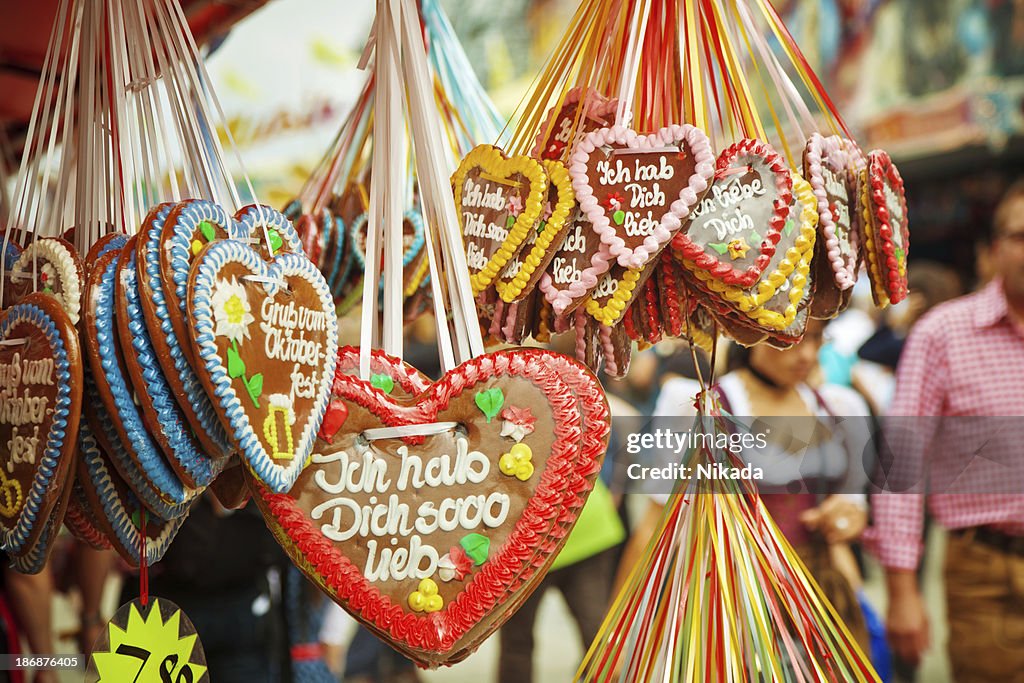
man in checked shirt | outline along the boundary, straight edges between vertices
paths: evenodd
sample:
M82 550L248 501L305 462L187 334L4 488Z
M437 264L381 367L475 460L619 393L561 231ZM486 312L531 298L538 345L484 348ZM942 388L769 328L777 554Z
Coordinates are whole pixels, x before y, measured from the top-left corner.
M956 683L1024 682L1024 450L1024 180L1011 187L996 209L991 257L997 277L981 291L936 307L913 328L901 357L894 400L886 424L885 438L892 457L886 465L885 491L872 496L874 523L868 540L886 569L889 597L888 632L895 653L915 665L929 645L929 630L916 572L922 551L922 533L925 498L934 520L950 531L945 570L949 631L948 649Z

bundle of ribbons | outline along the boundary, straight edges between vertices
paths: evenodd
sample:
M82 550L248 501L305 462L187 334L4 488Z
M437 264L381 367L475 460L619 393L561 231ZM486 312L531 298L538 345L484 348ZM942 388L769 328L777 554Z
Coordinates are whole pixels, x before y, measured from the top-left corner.
M859 273L866 267L876 303L883 307L906 296L907 214L901 176L883 150L864 154L768 0L586 0L581 5L528 100L520 108L511 142L505 149L482 145L466 156L452 179L482 323L494 342L547 341L551 332L575 332L578 358L613 377L625 375L634 342L641 348L669 339L685 339L708 349L720 332L746 346L764 342L785 349L801 339L808 318L831 319L847 306Z
M254 497L279 542L303 573L376 635L424 667L448 666L469 656L524 603L543 578L576 521L600 470L610 429L607 401L595 376L575 359L540 349L511 349L485 353L449 179L454 166L451 143L438 134L448 106L438 107L437 75L430 73L416 0L378 0L372 40L373 137L363 280L375 286L363 287L360 303L360 346L339 348L330 402L309 465L286 494L254 482ZM404 215L408 209L410 157L424 219L424 245L442 376L434 382L403 360L403 324L407 270L402 251Z
M864 154L768 0L584 0L515 120L508 146L481 145L466 156L451 179L482 328L494 343L545 341L553 334L574 333L578 360L613 377L626 374L632 350L675 338L714 352L720 333L745 346L765 343L785 349L801 341L808 318L831 319L846 307L860 272L866 268L876 303L882 307L906 297L907 213L900 174L883 150ZM773 522L754 488L737 480L698 479L684 484L671 499L658 530L577 675L577 681L708 680L877 681L870 664ZM696 429L716 436L736 431L702 377ZM682 464L738 465L734 453L702 447L687 453Z
M332 143L298 195L283 211L294 222L307 254L319 266L335 298L339 317L349 313L360 301L364 278L370 190L372 183L371 155L374 144L375 78L370 73L355 104ZM425 0L418 6L427 49L433 90L447 156L453 164L479 142L496 138L503 125L474 72L438 0ZM425 228L411 150L402 151L406 204L403 214L402 258L404 275L405 320L410 321L429 309L430 290L425 243ZM371 39L369 49L376 43Z
M198 496L209 487L230 506L247 496L242 469L275 490L287 490L307 460L323 414L334 364L337 328L333 302L321 272L303 255L297 232L282 214L258 203L243 207L216 132L224 119L179 4L173 0L61 0L56 17L17 188L3 240L4 258L0 275L0 372L4 379L0 418L3 547L23 572L40 570L61 524L95 548L114 547L132 566L159 561Z

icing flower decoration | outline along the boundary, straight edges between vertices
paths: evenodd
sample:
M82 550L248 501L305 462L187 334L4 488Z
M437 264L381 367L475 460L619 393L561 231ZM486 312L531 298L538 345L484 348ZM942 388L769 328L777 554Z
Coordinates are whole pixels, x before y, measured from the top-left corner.
M603 203L608 211L616 211L621 209L622 204L625 200L624 196L619 193L611 193L605 198Z
M226 336L232 342L239 342L249 337L249 326L255 319L251 312L246 289L233 277L229 280L220 280L215 288L212 299L212 305L216 327L214 332L216 336Z
M728 243L728 250L732 259L736 259L746 257L747 253L750 249L750 247L742 237L733 240Z
M528 407L520 408L509 406L501 411L500 416L503 420L500 436L505 437L510 437L518 443L527 435L534 432L536 419Z
M445 555L441 557L438 563L438 572L439 576L443 581L448 582L454 580L462 580L466 577L473 566L473 561L461 546L455 546Z
M52 264L48 263L44 263L40 269L40 282L43 288L43 291L47 293L52 293L52 290L57 281L57 276L56 271Z
M532 463L532 449L526 444L518 443L510 449L510 451L502 455L499 461L499 470L504 474L508 476L513 476L522 481L526 481L531 477L534 472L534 467Z
M438 587L435 581L429 578L425 578L420 581L417 590L410 594L408 601L410 608L415 612L420 612L433 613L441 610L444 604L443 598L438 593Z
M523 211L523 203L522 198L514 194L509 197L508 204L508 211L510 215L517 216Z

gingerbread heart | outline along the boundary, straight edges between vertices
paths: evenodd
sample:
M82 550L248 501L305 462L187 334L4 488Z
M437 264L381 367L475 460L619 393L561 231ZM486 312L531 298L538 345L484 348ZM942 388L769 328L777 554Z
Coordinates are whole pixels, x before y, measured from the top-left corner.
M75 475L70 499L63 523L70 533L78 540L95 550L110 550L112 546L107 536L89 507L85 494L77 477Z
M548 190L548 179L540 162L525 156L506 157L499 148L488 145L479 145L466 156L452 177L456 208L463 234L474 296L491 284L505 266L521 249L529 233L540 220Z
M532 350L489 354L462 365L413 401L397 401L353 377L337 375L333 393L349 407L344 429L330 446L319 443L311 464L288 495L274 495L261 488L256 499L279 540L308 575L376 633L422 663L435 666L462 658L501 623L534 585L560 545L586 496L588 479L598 471L607 436L607 408L596 380L576 363L546 351ZM374 435L366 429L451 421L461 425L454 431L407 439ZM392 524L381 518L363 534L354 516L372 512L382 504L406 521Z
M557 317L570 312L587 299L598 284L599 278L609 270L611 257L607 246L603 244L587 218L578 210L569 221L570 227L553 255L546 271L539 281L538 286ZM627 285L636 285L627 281Z
M542 162L549 179L549 197L536 229L530 231L519 253L508 262L494 282L496 291L505 302L511 303L527 297L532 292L556 253L556 247L560 245L571 225L567 220L572 212L576 201L568 171L561 163L546 160Z
M402 260L403 268L403 296L411 296L420 286L429 268L426 257L424 224L421 213L413 208L403 214ZM360 272L365 270L365 254L368 222L368 215L364 212L355 219L350 234L350 238L355 261L354 265ZM379 291L383 292L383 278L379 285Z
M191 341L198 363L196 370L221 419L251 471L275 492L287 491L299 476L308 458L327 405L335 361L338 329L333 300L321 272L303 254L283 253L266 262L261 255L241 242L228 240L209 245L200 253L189 277L188 314L194 333Z
M596 91L577 87L570 90L566 95L560 107L552 107L545 121L541 126L534 144L532 155L538 158L548 160L561 160L569 158L583 138L592 131L610 126L613 122L618 108L618 100L606 98Z
M750 287L760 278L773 256L792 203L792 178L782 159L766 143L748 139L735 144L722 152L718 160L714 182L708 195L692 213L693 219L685 231L677 236L673 245L679 257L692 262L696 269L707 271L711 277L727 285Z
M82 405L82 362L77 334L67 314L52 296L37 293L24 296L20 303L5 310L0 321L0 475L0 528L4 551L24 554L39 541L55 510L64 498L68 487Z
M768 332L785 330L793 322L799 307L808 300L811 290L808 284L817 235L818 205L811 185L793 171L791 175L793 187L788 215L777 245L766 269L759 280L750 288L735 287L716 279L707 271L699 269L693 261L683 260L684 266L690 270L705 290L710 292L713 299L710 305L723 304L744 315Z
M141 302L142 297L137 283L136 242L141 236L133 236L119 254L116 278L115 301L117 329L128 379L132 384L139 412L151 435L180 480L187 488L206 488L222 469L224 457L216 461L202 449L179 406L174 389L162 371L142 313Z
M4 289L4 307L8 307L22 300L28 293L39 292L53 296L65 311L73 325L77 325L80 317L83 273L82 263L74 247L62 238L35 238L18 255L6 270L7 282Z
M903 181L898 170L887 153L881 150L875 150L868 154L867 166L862 175L862 202L865 219L865 250L868 262L868 270L876 303L882 306L899 303L907 296L907 254L909 247L908 213Z
M843 309L858 273L863 239L858 216L859 196L857 192L855 160L861 154L852 141L835 136L826 137L816 134L809 139L804 152L804 176L811 184L818 201L819 220L815 259L812 264L816 288L809 315L819 319L831 319Z
M119 251L109 249L91 267L86 278L82 335L84 354L88 362L85 377L85 391L89 406L88 413L97 437L122 476L145 506L162 519L171 519L182 516L199 491L184 485L167 461L147 427L126 369L115 320L117 279Z
M714 175L714 158L707 136L699 129L689 125L671 125L645 137L621 125L590 132L581 142L571 158L569 168L580 207L614 258L623 268L640 269L650 263L689 220L692 213L707 191Z
M175 519L168 521L163 520L144 509L136 496L114 468L87 424L83 423L79 436L80 458L78 462L77 478L93 519L107 541L127 563L139 567L142 549L141 537L144 518L146 539L145 550L147 564L152 565L161 559L187 517L187 508Z
M190 200L173 206L161 205L155 208L143 223L143 234L137 242L136 264L141 308L155 356L178 402L178 406L206 453L215 458L227 457L234 448L194 371L189 340L191 334L186 325L185 302L189 269L199 251L207 244L224 239L255 240L264 252L268 249L261 243L268 238L278 251L300 251L299 239L289 221L281 214L266 207L249 206L243 209L232 219L219 205L203 200Z
M65 486L58 503L41 529L39 539L34 543L25 547L21 551L11 554L9 558L11 568L22 574L38 574L46 565L65 518L71 491L71 486Z

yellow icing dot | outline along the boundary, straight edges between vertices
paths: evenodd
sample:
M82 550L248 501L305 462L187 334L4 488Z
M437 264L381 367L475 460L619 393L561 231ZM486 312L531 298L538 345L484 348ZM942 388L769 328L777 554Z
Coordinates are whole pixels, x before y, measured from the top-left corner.
M511 448L509 452L502 455L499 459L499 470L507 476L513 476L523 481L528 480L532 475L534 471L534 467L532 463L532 450L527 444L519 443Z
M191 250L193 255L197 255L202 250L203 246L202 242L198 240L193 240L191 244Z
M420 581L417 590L411 593L407 601L411 609L415 612L424 612L429 613L436 612L442 609L444 604L443 598L438 594L439 590L436 582L429 578L425 578Z

